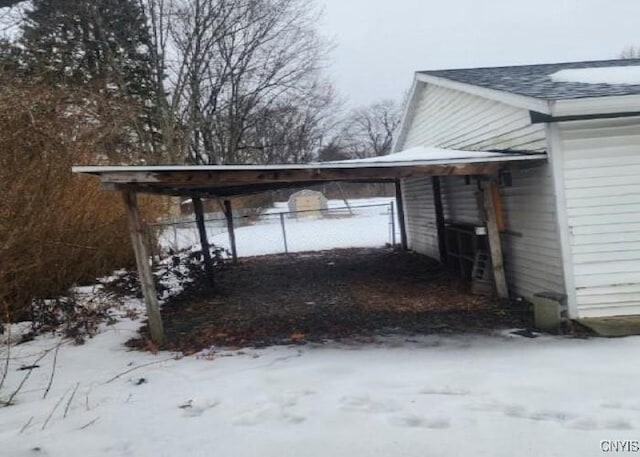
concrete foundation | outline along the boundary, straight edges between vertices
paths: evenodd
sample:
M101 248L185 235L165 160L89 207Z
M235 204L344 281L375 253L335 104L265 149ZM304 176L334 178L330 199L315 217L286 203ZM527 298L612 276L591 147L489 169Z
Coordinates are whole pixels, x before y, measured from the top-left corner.
M599 335L605 337L620 337L634 335L640 335L640 316L636 315L631 316L622 316L598 318L589 318L577 320L579 323L587 327L595 332Z
M567 321L567 313L566 296L560 294L548 292L544 292L534 295L531 301L533 302L535 327L543 331L558 331L563 321Z

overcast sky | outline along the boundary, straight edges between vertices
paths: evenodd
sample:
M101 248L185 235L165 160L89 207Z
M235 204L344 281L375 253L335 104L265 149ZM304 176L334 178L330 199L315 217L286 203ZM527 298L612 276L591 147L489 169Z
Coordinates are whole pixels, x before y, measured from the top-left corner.
M336 46L333 52L331 72L341 95L354 104L366 104L381 98L400 98L410 86L414 70L421 70L604 59L615 58L627 45L640 45L640 0L317 0L326 10L321 26L322 33L332 38Z

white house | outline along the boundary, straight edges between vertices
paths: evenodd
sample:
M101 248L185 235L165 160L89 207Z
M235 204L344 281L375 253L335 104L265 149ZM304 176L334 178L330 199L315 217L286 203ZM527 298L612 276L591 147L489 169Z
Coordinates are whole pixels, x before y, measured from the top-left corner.
M418 72L394 147L395 153L420 146L473 151L547 153L547 161L515 164L500 187L505 226L502 235L506 274L511 295L529 298L540 292L552 292L566 296L569 318L578 318L629 315L640 315L640 59ZM433 179L440 179L440 190L444 216L448 224L463 223L481 226L483 222L474 179L457 176L434 178L427 176L401 180L409 249L437 258L440 256L433 186Z

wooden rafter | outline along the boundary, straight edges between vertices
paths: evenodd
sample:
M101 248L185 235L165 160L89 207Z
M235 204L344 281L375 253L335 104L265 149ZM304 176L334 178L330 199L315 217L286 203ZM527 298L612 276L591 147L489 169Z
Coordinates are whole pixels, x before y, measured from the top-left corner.
M267 183L347 181L360 179L383 180L391 180L429 175L446 176L482 175L495 173L500 168L500 163L489 162L487 163L423 165L392 167L293 169L271 170L228 170L212 171L206 170L143 172L136 171L126 172L106 172L101 174L102 181L116 184L121 183L130 183L147 184L151 186L183 186L195 188L200 187L227 187L250 184Z
M99 173L104 189L177 196L188 196L205 198L243 195L285 188L302 187L333 182L395 182L400 179L425 176L445 176L490 175L496 174L506 164L497 162L486 163L421 165L410 166L342 168L262 170L188 170L151 172L129 171L107 172Z

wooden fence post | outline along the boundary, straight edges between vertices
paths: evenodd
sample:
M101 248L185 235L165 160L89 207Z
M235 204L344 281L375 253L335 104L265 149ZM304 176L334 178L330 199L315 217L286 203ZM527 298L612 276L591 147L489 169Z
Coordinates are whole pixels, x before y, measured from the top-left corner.
M215 286L214 270L213 263L210 252L210 246L208 240L204 218L204 214L203 205L201 199L193 196L192 200L201 246L206 275L211 286Z
M142 291L145 302L149 323L149 329L152 341L159 346L163 344L164 340L164 330L158 302L155 284L149 261L149 255L144 237L145 234L139 212L136 193L126 191L122 193L128 218L129 228L136 260L137 268Z

